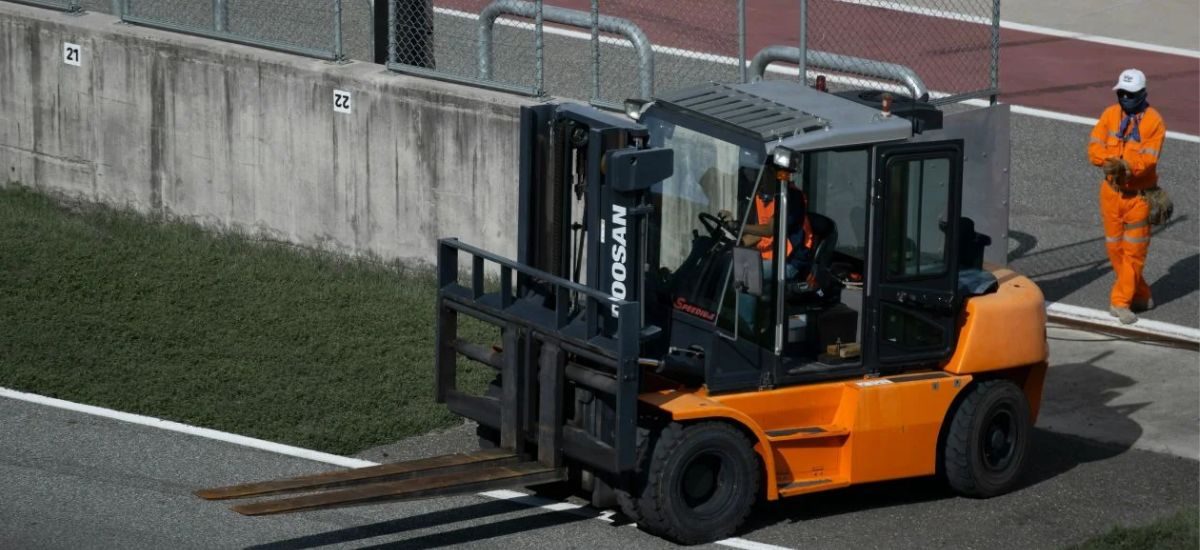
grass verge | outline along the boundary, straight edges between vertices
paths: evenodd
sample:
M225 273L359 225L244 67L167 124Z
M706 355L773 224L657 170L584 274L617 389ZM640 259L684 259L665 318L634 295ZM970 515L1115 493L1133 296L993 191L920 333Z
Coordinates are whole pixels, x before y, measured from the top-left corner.
M1192 506L1181 510L1172 516L1167 517L1145 526L1128 528L1124 527L1115 527L1106 533L1073 547L1072 550L1180 550L1200 548L1200 508Z
M435 282L430 272L280 244L265 243L239 234L210 232L191 224L152 220L132 212L91 205L62 203L23 187L0 188L0 386L332 452L346 454L460 421L432 400ZM482 368L460 372L460 384L479 387L491 375Z

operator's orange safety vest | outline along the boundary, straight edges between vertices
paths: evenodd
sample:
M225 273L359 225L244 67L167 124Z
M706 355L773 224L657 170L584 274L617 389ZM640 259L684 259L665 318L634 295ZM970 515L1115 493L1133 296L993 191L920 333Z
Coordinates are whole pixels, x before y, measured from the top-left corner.
M1106 109L1093 129L1089 140L1088 149L1089 161L1096 166L1102 165L1107 158L1116 157L1124 160L1130 167L1131 174L1123 188L1132 191L1141 190L1156 186L1157 182L1156 166L1165 136L1165 125L1159 113L1152 107L1147 107L1143 112L1127 121L1123 133L1121 126L1125 115L1119 104L1113 104Z
M759 224L765 224L774 217L777 201L773 200L768 203L762 200L760 196L755 195L755 205ZM759 239L755 245L760 252L764 261L772 260L774 256L774 236L766 236ZM814 238L807 212L807 203L804 208L803 229L805 233L804 248L810 251L813 246ZM793 250L793 246L789 239L786 243L786 256L790 257ZM806 201L801 194L801 200Z

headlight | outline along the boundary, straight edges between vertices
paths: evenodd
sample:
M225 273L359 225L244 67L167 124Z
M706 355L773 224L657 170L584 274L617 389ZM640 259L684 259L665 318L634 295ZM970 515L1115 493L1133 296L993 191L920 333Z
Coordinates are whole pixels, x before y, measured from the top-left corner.
M773 161L778 167L791 169L792 151L785 148L779 147L773 150L772 156Z
M641 99L627 99L624 104L625 114L631 119L635 121L639 121L643 111L648 102Z

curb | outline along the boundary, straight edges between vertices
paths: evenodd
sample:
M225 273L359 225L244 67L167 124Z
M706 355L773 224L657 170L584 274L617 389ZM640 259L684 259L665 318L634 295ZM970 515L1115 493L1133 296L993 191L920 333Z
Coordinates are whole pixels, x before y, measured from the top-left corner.
M1059 303L1047 302L1046 306L1047 320L1089 329L1143 338L1148 340L1165 341L1181 345L1193 349L1200 349L1200 329L1182 326L1143 318L1131 325L1123 325L1105 311Z

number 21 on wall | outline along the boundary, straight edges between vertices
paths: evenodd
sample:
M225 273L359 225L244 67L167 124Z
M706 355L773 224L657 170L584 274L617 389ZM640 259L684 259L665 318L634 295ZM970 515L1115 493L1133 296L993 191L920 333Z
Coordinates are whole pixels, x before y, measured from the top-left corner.
M74 66L81 66L82 58L82 49L79 45L71 43L63 43L63 63Z

